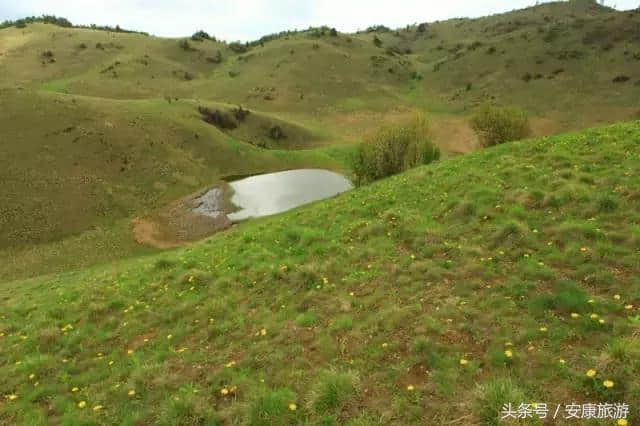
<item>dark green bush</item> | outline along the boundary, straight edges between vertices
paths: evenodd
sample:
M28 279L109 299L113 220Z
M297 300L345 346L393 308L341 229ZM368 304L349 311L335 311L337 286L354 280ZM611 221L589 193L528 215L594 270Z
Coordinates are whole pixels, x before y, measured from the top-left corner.
M208 33L202 30L198 31L192 35L191 39L194 41L198 41L209 40L215 41L215 37L211 37Z
M510 107L499 107L489 104L485 104L478 109L474 114L471 120L471 126L477 134L484 146L491 146L501 144L508 141L513 141L525 138L530 134L530 127L529 120L526 113L518 108Z
M234 43L230 43L228 47L235 53L242 54L242 53L246 53L248 50L248 46L245 44L238 42L232 42Z
M418 114L411 119L401 123L382 127L374 134L365 139L354 155L352 163L357 185L364 184L399 173L422 164L427 164L439 159L441 151L430 142L428 120L422 115Z

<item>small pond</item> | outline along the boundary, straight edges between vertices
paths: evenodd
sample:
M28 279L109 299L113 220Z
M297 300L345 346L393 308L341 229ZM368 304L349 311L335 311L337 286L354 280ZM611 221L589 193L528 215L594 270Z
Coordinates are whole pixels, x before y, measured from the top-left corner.
M258 175L231 182L229 184L233 190L231 202L240 209L235 212L228 214L229 219L234 222L246 219L272 215L315 201L328 198L351 189L353 185L349 180L340 174L325 170L315 169L299 169L295 170Z

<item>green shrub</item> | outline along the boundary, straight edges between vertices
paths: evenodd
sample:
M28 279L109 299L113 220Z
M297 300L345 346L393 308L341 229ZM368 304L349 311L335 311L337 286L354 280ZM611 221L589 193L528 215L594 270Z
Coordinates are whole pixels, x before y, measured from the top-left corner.
M473 116L471 120L471 126L479 137L484 146L492 146L504 143L504 142L518 140L527 137L530 133L530 127L529 120L526 113L519 109L512 107L499 107L487 104L478 109Z
M440 158L440 151L431 142L429 136L429 124L423 115L418 114L410 120L393 125L380 128L375 134L365 139L356 152L352 162L357 184L362 184L393 175L423 164L428 164Z

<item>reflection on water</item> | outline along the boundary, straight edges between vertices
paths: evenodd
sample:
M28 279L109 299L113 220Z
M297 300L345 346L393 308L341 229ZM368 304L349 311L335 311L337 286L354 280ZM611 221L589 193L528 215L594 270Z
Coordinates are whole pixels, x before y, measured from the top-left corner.
M351 182L342 175L325 170L309 169L294 170L253 176L229 183L234 191L231 202L241 209L227 216L234 222L252 217L260 217L278 213L318 200L327 198L348 190L352 188Z

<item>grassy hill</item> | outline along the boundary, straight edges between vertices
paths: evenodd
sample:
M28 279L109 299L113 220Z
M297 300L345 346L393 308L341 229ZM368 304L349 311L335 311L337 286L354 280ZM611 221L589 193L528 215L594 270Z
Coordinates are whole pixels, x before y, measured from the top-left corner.
M629 425L638 422L640 358L640 179L640 122L635 122L547 138L517 142L446 160L278 216L252 221L189 247L70 273L5 284L0 288L3 309L0 323L1 423L8 424L435 424L496 424L503 403L544 402L551 404L625 402L632 407Z
M447 153L473 152L479 145L466 120L475 106L487 100L520 106L532 114L534 135L540 136L638 117L640 12L619 12L589 2L575 1L549 4L480 19L458 19L391 30L378 27L355 34L333 34L326 28L275 35L245 46L209 40L165 39L140 34L81 28L38 23L0 29L0 130L0 178L0 199L7 200L0 208L0 281L66 270L150 251L133 242L130 219L154 213L169 203L213 184L223 177L299 167L321 167L348 172L348 157L354 145L383 122L395 121L418 109L430 114L435 142ZM229 114L240 104L252 113L234 129L219 129L204 122L197 108L201 106ZM285 137L272 137L275 126L284 132Z

